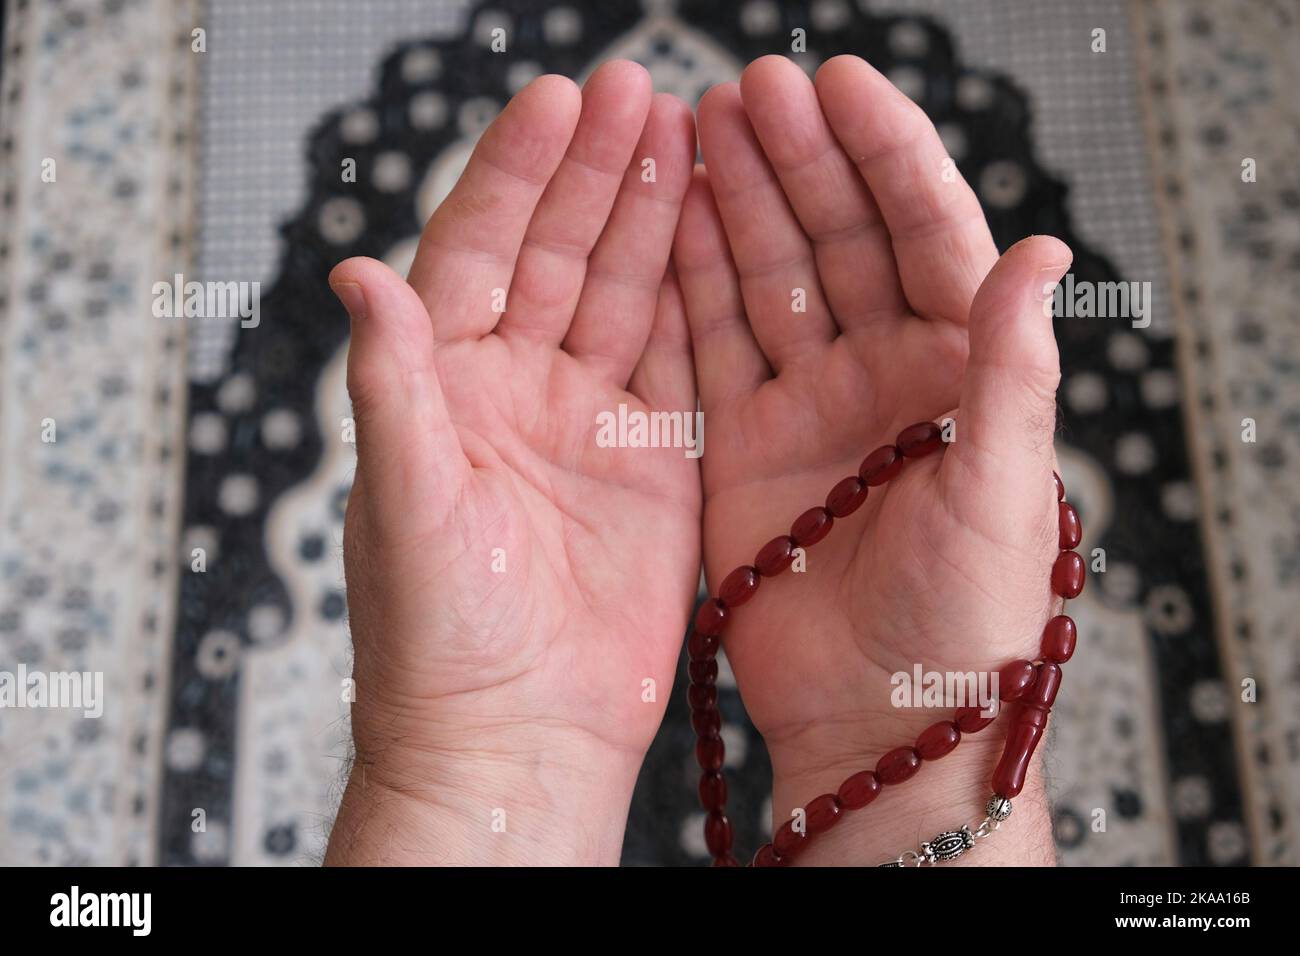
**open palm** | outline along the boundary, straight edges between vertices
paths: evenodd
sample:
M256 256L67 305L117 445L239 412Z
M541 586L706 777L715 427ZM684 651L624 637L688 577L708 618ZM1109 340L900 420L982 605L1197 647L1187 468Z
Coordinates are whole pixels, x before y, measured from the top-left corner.
M889 675L921 666L942 671L986 669L1034 652L1052 601L1047 575L1056 551L1056 507L1051 474L1057 354L1042 292L1066 270L1070 252L1052 238L1027 239L999 260L977 199L952 168L936 132L923 113L863 60L841 56L822 66L814 84L791 60L769 56L749 66L740 83L715 87L700 104L698 123L704 163L687 196L674 252L691 328L709 443L703 461L706 570L711 589L847 476L855 475L864 456L916 421L956 419L956 440L944 453L914 462L807 552L807 571L767 581L734 616L724 645L747 709L769 746L777 779L774 815L779 818L945 715L891 708Z
M649 74L635 64L618 60L600 68L581 90L560 76L541 77L516 96L482 137L461 179L428 222L407 282L374 260L352 259L335 267L330 282L346 302L362 289L364 316L354 315L348 375L358 429L358 471L347 513L345 552L358 691L353 717L359 751L401 743L412 751L487 751L506 738L520 760L587 760L595 749L625 754L632 777L660 721L698 574L700 489L697 463L680 448L605 448L596 443L598 415L619 409L694 411L695 399L688 333L678 291L665 270L695 151L693 120L684 102L651 93Z

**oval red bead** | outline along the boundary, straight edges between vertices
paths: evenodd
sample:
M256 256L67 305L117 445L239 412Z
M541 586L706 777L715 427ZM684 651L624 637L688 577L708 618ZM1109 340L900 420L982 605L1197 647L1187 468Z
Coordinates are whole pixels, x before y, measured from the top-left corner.
M733 841L732 825L726 815L719 811L713 811L708 814L705 821L705 837L706 845L711 855L715 857L726 856L731 849Z
M834 517L841 518L848 516L858 509L866 501L868 494L868 486L859 476L850 476L837 483L827 495L825 507Z
M921 768L922 758L913 746L902 746L890 751L881 757L877 764L875 771L882 784L893 785L911 778Z
M784 861L779 856L770 842L760 847L753 859L752 865L757 868L762 867L777 867L783 865Z
M716 635L710 635L694 629L687 643L688 656L692 662L711 660L715 657L720 645L720 638Z
M842 782L837 792L837 796L843 809L848 810L858 809L867 805L878 796L882 788L881 782L874 772L868 770L854 774Z
M799 547L808 547L821 541L831 530L834 520L831 514L823 507L815 507L805 512L796 519L791 528L790 536Z
M1067 615L1058 615L1047 622L1042 637L1040 648L1040 655L1043 660L1059 663L1067 662L1073 655L1077 640L1077 629L1074 621Z
M717 689L716 684L698 684L692 683L688 688L688 701L692 709L703 709L716 706L717 696Z
M694 623L695 630L700 633L711 636L720 635L725 625L728 616L726 605L715 599L711 599L704 602L697 612Z
M918 738L916 744L916 749L923 760L936 760L948 754L957 747L961 739L961 733L956 723L948 720L935 724L925 730Z
M793 539L786 535L782 535L765 544L755 558L754 565L761 575L769 577L774 576L789 568L793 560L793 550L795 546Z
M701 775L698 786L698 793L702 807L707 810L714 811L720 811L725 808L728 793L726 780L720 771L707 771Z
M721 723L720 712L715 708L710 707L692 711L691 716L692 725L698 737L705 738L720 736Z
M784 823L776 832L773 839L773 847L778 856L787 861L791 860L806 847L808 840L806 829L802 832L795 830L793 818Z
M1080 544L1082 537L1082 528L1080 518L1074 506L1061 500L1058 504L1059 520L1059 549L1064 550L1072 550Z
M831 828L842 817L842 810L840 802L836 794L823 794L809 803L805 809L807 826L810 835L823 832Z
M728 854L714 859L711 864L712 867L724 868L733 867L740 868L740 863L732 854Z
M859 469L859 476L867 486L877 486L888 481L897 475L903 464L903 456L893 444L877 448L865 458Z
M907 458L921 458L938 450L943 446L942 431L936 423L926 421L914 424L902 430L897 437L895 443L901 454Z
M1018 698L1033 684L1035 677L1035 669L1032 662L1025 660L1016 660L1005 665L998 671L999 685L999 698L1003 701L1012 701Z
M702 770L721 770L725 760L725 745L721 737L715 736L697 739L695 749L697 762Z
M718 673L718 665L714 656L711 655L700 659L691 659L688 664L688 674L691 681L697 684L715 684Z
M1084 563L1082 558L1076 551L1066 551L1059 555L1051 570L1051 586L1054 593L1068 599L1073 599L1081 593L1084 585Z
M973 734L983 729L993 722L998 716L997 711L991 716L985 716L982 708L977 706L970 706L957 709L954 715L954 720L962 734Z
M732 571L723 581L718 590L718 599L729 608L734 608L748 601L758 589L761 579L757 569L751 566L742 566Z
M1053 471L1053 475L1058 501L1064 501L1066 492L1065 488L1059 474Z

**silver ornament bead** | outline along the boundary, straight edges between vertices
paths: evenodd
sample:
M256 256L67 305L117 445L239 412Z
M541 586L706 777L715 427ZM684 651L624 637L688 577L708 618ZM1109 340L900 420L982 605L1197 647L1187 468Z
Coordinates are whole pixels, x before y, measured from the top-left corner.
M1012 804L1011 799L995 794L990 797L986 806L986 815L990 818L997 822L1001 822L1007 819L1012 813Z

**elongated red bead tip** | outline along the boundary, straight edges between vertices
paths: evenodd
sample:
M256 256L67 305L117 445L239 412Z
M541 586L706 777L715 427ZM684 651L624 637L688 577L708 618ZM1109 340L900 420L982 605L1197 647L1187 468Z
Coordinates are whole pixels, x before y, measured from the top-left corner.
M945 756L959 745L961 738L961 733L956 723L951 721L943 721L928 728L917 738L916 749L923 760L936 760Z
M921 767L922 759L918 751L913 746L902 746L888 752L880 758L876 767L876 773L882 783L888 785L893 785L911 778Z
M723 581L718 590L718 599L729 608L734 608L748 601L758 589L761 578L756 568L749 566L742 566L732 571Z
M755 558L754 565L761 575L768 577L774 576L789 568L793 560L793 551L795 544L792 538L787 535L782 535L765 544Z
M1082 526L1077 510L1067 502L1062 501L1058 503L1059 519L1059 549L1064 550L1072 550L1080 544L1082 537Z
M1067 599L1073 599L1080 594L1084 586L1084 563L1082 558L1076 551L1066 551L1059 555L1051 571L1051 586L1054 593Z
M825 507L835 518L843 518L853 513L866 501L868 494L868 486L859 476L850 476L837 483L827 495Z
M920 458L939 450L943 446L942 431L936 423L926 421L914 424L902 430L897 437L895 444L905 458Z
M1025 707L1033 707L1049 710L1054 703L1063 678L1063 670L1059 665L1053 662L1045 662L1038 665L1035 682L1025 696L1022 702Z
M798 517L792 525L790 535L798 547L806 548L821 541L829 532L832 528L834 519L828 510L819 506L808 510Z
M896 476L903 466L903 456L895 445L887 445L876 449L865 458L860 467L859 476L866 485L871 486L881 485Z
M1074 621L1067 615L1059 615L1049 620L1043 632L1040 648L1040 655L1043 660L1059 663L1066 663L1073 655L1077 640L1077 629Z
M1058 501L1064 501L1066 492L1065 488L1059 474L1053 471L1053 475Z

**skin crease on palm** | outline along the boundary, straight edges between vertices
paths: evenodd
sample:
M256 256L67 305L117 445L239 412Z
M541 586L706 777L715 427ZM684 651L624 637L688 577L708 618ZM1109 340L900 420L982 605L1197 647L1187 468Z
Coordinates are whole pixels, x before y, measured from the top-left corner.
M652 90L644 69L622 60L605 64L579 89L561 77L542 77L520 93L482 138L463 177L428 223L407 282L374 260L348 259L329 278L354 320L348 381L357 420L358 466L344 537L357 692L352 721L358 756L331 841L328 862L617 862L631 788L663 714L702 557L711 589L908 423L953 417L958 431L945 453L913 464L808 552L807 572L767 581L730 624L725 645L743 700L773 757L776 821L942 716L889 707L893 671L987 669L1036 651L1040 627L1053 608L1046 580L1056 546L1052 440L1058 360L1043 294L1069 266L1069 249L1045 236L1023 241L999 259L973 192L943 165L947 155L925 115L861 59L836 57L811 80L788 59L767 56L701 100L697 119L704 166L692 172L696 141L688 106ZM598 448L593 435L602 410L693 410L698 390L707 438L701 469L679 449ZM947 758L952 792L931 802L878 801L881 838L912 845L918 817L961 824L990 769L992 736ZM883 850L845 822L817 862L862 862ZM509 839L489 828L492 808L509 808ZM505 314L492 312L493 289L509 289ZM805 289L807 312L791 311L794 289ZM655 159L655 182L643 181L643 157Z

